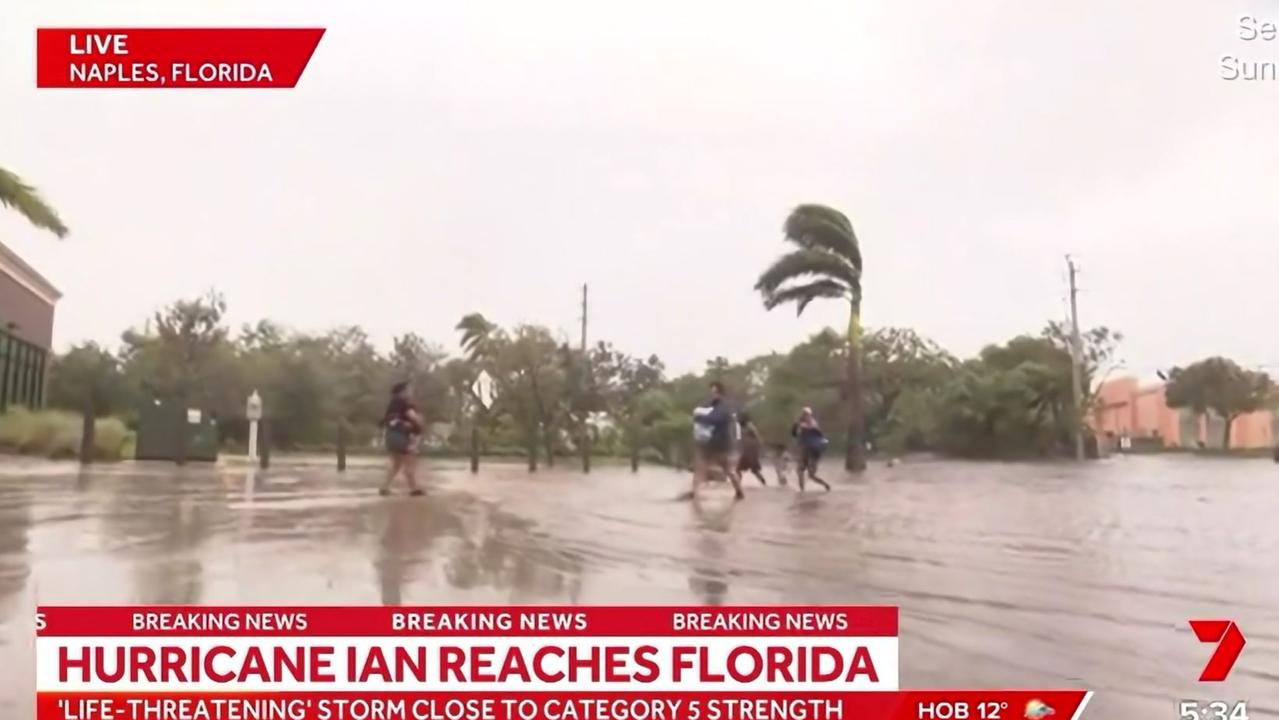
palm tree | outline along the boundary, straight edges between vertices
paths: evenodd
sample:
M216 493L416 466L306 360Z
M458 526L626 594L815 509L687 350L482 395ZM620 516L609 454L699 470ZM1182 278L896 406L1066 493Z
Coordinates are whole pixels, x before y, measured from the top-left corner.
M0 206L12 208L24 216L36 227L51 231L61 239L67 235L68 229L62 222L55 210L45 203L37 191L12 172L0 166Z
M816 298L832 298L847 301L850 309L847 339L848 347L845 391L849 414L845 464L849 471L865 470L864 415L860 360L860 318L862 262L859 246L850 221L843 213L823 205L807 204L796 207L787 218L783 227L785 240L799 247L777 259L760 276L755 287L761 294L768 311L784 303L795 303L798 316Z

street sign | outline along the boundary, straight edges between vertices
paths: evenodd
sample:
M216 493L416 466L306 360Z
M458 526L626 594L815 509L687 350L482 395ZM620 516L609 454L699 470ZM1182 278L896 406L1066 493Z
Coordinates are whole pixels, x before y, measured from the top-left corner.
M246 418L250 421L257 421L262 419L262 402L258 393L255 389L246 402Z
M487 372L482 370L473 384L471 388L473 393L482 406L487 409L492 405L495 389L493 379L489 376Z

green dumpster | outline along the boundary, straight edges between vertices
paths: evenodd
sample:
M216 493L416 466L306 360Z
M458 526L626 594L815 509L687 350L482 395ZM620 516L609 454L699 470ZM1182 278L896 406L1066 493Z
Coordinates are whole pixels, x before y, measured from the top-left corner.
M180 453L181 429L185 423L188 430L186 460L195 461L216 462L218 453L218 430L216 420L203 410L195 408L185 408L177 403L158 401L139 407L135 458L139 460L158 460L177 461Z

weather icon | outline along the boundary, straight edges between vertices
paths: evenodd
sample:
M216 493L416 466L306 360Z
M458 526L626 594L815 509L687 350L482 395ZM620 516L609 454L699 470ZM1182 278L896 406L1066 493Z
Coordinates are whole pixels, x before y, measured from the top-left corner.
M1027 704L1024 713L1024 717L1028 720L1038 720L1055 715L1054 709L1050 706L1038 699L1032 699Z

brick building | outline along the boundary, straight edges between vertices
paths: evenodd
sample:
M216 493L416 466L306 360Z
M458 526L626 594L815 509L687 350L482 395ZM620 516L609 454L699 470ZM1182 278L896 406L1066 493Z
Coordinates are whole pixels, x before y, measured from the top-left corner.
M55 306L61 295L55 287L10 249L0 243L0 412L11 406L41 407L44 401L46 372L51 344Z

